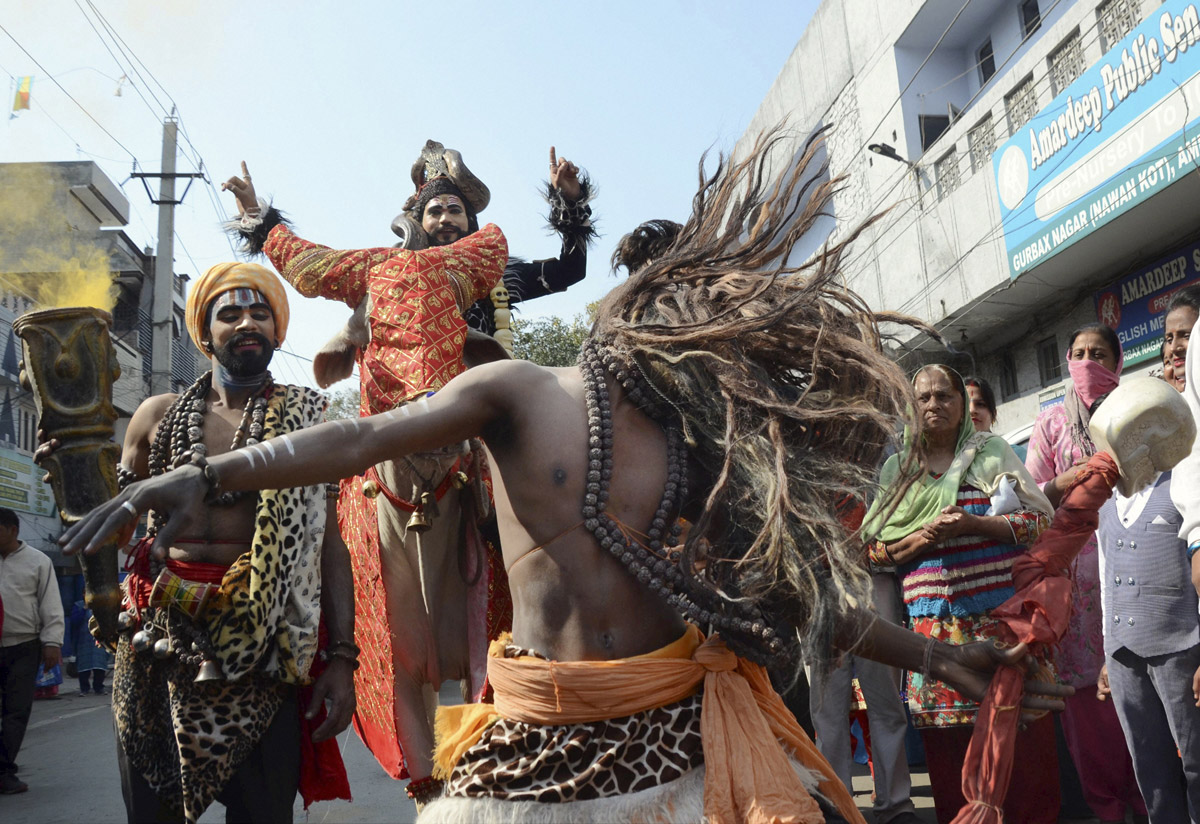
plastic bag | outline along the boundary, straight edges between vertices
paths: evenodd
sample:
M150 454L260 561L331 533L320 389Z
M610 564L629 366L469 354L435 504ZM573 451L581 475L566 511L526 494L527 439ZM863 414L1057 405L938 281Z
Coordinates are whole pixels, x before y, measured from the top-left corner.
M48 671L47 673L44 668L44 664L39 663L36 679L36 688L43 688L61 685L63 681L61 666L57 664Z
M985 514L989 516L996 515L1004 515L1015 511L1020 508L1020 502L1011 479L1007 476L1002 476L995 491L991 496L991 504Z

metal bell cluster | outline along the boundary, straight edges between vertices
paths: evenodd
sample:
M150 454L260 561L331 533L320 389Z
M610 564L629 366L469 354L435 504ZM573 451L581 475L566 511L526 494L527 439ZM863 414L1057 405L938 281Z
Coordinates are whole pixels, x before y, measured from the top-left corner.
M221 681L225 679L220 662L205 655L199 642L193 642L188 650L176 647L171 640L157 625L148 622L143 628L137 629L140 620L133 612L123 611L118 616L118 626L120 633L131 634L130 645L134 652L140 655L149 653L159 660L164 660L174 655L185 665L198 667L198 673L194 679L196 683Z

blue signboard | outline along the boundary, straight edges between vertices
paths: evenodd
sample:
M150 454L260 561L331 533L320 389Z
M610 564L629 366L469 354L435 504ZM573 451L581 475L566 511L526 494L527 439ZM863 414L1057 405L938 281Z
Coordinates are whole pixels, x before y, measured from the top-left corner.
M1162 340L1166 306L1172 296L1179 288L1194 283L1200 283L1200 241L1170 254L1142 269L1117 281L1094 296L1098 321L1116 331L1124 349L1126 367L1158 357Z
M1168 0L1062 92L992 155L1010 272L1013 279L1147 199L1200 164L1200 16L1195 2Z

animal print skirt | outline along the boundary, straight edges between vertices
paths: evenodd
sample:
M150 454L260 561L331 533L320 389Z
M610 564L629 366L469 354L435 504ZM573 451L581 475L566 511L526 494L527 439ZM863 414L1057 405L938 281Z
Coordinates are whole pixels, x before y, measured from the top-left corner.
M423 824L482 824L520 820L548 824L583 821L676 822L696 822L704 819L703 801L705 772L701 734L702 690L674 703L615 719L559 725L541 725L500 718L459 758L445 784L443 796L426 807L419 818ZM827 822L845 822L834 805L818 791L819 776L792 759L793 768L824 814ZM505 648L505 657L545 656L510 644Z
M211 804L266 731L282 701L281 683L253 673L235 682L226 681L195 683L196 668L182 666L174 657L160 661L151 655L135 653L125 637L118 644L113 685L113 710L118 739L132 769L140 773L164 803L194 822Z
M627 794L672 782L703 763L700 730L700 693L674 703L617 719L562 725L539 725L502 718L486 730L480 740L466 751L454 768L445 788L445 794L558 803ZM505 657L545 656L510 644L505 650Z

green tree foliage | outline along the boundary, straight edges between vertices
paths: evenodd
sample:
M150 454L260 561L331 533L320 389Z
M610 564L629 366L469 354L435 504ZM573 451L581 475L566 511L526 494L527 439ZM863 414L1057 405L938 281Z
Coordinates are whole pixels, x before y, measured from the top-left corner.
M545 367L562 367L575 365L582 345L588 334L590 327L582 315L576 315L570 322L556 316L533 319L514 318L511 325L514 338L514 358L528 360Z
M328 393L330 401L326 414L326 420L353 419L359 417L360 391L358 386Z

